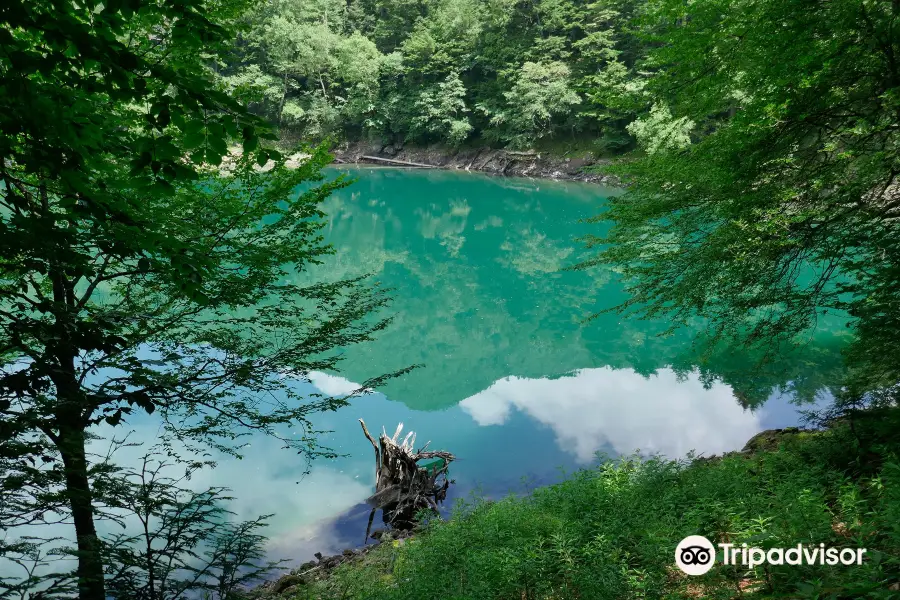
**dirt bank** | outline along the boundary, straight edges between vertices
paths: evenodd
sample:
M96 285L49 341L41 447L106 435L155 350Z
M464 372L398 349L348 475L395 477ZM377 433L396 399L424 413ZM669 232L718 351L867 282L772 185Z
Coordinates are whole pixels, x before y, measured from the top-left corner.
M377 163L363 157L367 156L432 165L444 169L478 171L497 175L583 181L618 187L620 183L614 176L602 173L602 167L610 165L611 160L597 159L588 153L582 153L569 156L554 156L533 151L519 152L485 147L481 148L455 149L432 146L428 147L398 146L358 142L342 144L331 150L338 162L353 163Z

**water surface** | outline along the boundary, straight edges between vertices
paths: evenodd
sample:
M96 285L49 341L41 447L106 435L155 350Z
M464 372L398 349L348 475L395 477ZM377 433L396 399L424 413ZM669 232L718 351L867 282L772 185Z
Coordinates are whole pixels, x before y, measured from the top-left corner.
M592 464L597 452L613 456L639 451L679 458L692 451L708 455L738 449L757 431L798 423L796 401L814 399L837 366L841 330L824 322L803 349L770 370L752 369L756 358L730 348L700 360L691 348L692 330L661 337L668 323L601 314L587 324L584 319L625 299L622 285L613 269L564 270L589 255L575 239L588 233L602 234L606 226L579 222L600 212L614 190L586 184L500 178L456 172L364 168L347 171L359 180L327 200L324 209L331 219L325 235L338 251L313 273L330 280L370 273L376 281L393 289L395 322L375 342L345 351L342 374L313 373L312 386L328 394L345 394L370 377L415 364L423 366L341 410L316 417L316 426L334 431L323 441L347 456L314 464L311 474L301 479L305 465L270 439L253 439L243 461L225 460L201 482L234 487L239 517L274 512L271 554L304 562L316 551L332 552L361 543L368 509L360 503L374 490L373 454L356 421L363 417L373 432L402 423L418 433L418 442L455 452L451 499L476 493L493 498L559 479L561 472ZM156 425L136 423L150 439Z

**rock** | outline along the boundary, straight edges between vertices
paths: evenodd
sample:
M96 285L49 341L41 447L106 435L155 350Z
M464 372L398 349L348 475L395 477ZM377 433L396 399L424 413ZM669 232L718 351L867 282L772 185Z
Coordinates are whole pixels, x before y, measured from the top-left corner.
M476 170L498 175L509 175L594 182L617 187L625 187L615 176L586 171L587 167L602 167L611 163L610 159L598 159L588 153L568 158L537 153L533 151L521 152L487 147L456 149L438 146L416 147L404 147L400 141L385 139L380 142L356 142L334 149L334 155L348 162L358 162L363 155L382 155L405 161L423 163L449 169Z
M358 552L357 550L351 549L347 548L349 549L344 549L342 553L345 557L352 557L359 553Z
M378 540L382 538L382 536L386 533L386 529L376 529L370 533L370 538Z
M317 566L317 561L309 561L300 565L295 571L301 573L309 570Z
M321 562L323 558L323 556L321 552L318 552L314 553L314 555L317 560Z
M786 438L801 434L806 433L806 430L795 427L780 429L772 429L763 431L755 435L746 443L741 452L748 453L777 450L780 445Z
M704 456L698 457L693 460L693 464L698 465L709 465L716 464L722 461L723 459L737 455L741 455L741 452L727 452L721 455Z
M305 584L306 582L304 578L298 575L289 574L280 578L272 585L271 590L273 594L280 594L293 587Z
M566 172L570 175L575 175L579 173L585 166L592 164L592 160L581 158L577 158L571 160L567 159L567 167Z

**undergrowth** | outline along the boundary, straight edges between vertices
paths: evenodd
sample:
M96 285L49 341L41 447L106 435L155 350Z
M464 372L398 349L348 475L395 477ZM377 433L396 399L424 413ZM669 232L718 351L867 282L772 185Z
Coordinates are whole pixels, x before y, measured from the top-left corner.
M602 461L595 467L576 472L562 483L539 489L527 497L492 502L475 499L458 503L450 519L431 521L422 533L402 543L383 544L360 562L338 568L328 580L302 588L295 599L446 600L528 600L669 598L896 598L900 574L900 464L894 412L891 421L874 420L880 431L860 425L783 438L777 449L696 461L630 458ZM762 548L795 547L798 543L868 549L863 565L761 566L751 569L722 565L720 554L711 572L694 578L684 575L674 566L674 550L680 539L697 533L715 542L729 542Z

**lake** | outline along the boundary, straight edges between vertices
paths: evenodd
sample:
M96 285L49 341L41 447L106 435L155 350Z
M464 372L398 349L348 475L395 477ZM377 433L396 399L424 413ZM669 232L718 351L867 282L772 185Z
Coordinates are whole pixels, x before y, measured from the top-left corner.
M799 423L798 403L827 400L825 389L838 364L843 331L839 324L823 322L802 349L778 363L778 370L751 368L756 358L730 348L700 359L692 350L692 330L661 337L667 322L631 319L607 312L586 323L586 318L625 299L622 283L611 269L565 270L589 255L576 238L609 226L579 222L602 211L606 199L619 192L588 184L501 178L458 172L372 168L329 170L329 178L346 171L359 180L329 198L323 207L331 219L325 233L336 251L314 275L334 279L372 273L373 279L392 289L394 322L373 344L346 349L341 374L312 373L312 386L327 394L345 394L368 378L414 364L423 366L336 412L316 416L315 426L331 431L322 441L345 457L314 463L308 476L302 477L305 465L270 439L253 439L243 461L226 459L194 484L226 485L234 489L234 508L241 518L275 512L270 530L272 555L302 563L318 551L328 554L362 543L369 509L362 503L374 490L373 451L356 421L363 417L372 433L402 424L417 433L417 447L431 439L431 447L457 454L448 504L461 497L498 497L559 479L563 472L594 464L598 452L611 456L637 452L680 458L692 451L707 455L740 449L755 432ZM156 425L148 417L132 423L141 439L152 439Z

